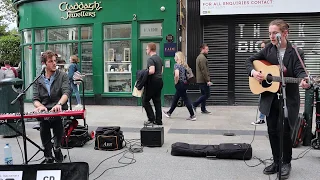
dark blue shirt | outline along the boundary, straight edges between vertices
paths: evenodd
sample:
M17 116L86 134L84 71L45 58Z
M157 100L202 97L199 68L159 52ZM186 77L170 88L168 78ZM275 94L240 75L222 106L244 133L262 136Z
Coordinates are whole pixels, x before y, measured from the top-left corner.
M68 77L70 81L73 81L73 78L74 72L79 71L80 73L80 69L78 64L74 63L72 63L69 67L68 73Z

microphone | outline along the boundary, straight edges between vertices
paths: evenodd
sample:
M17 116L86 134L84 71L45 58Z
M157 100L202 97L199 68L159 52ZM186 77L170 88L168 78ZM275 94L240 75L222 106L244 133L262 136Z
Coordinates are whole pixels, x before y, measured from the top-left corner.
M46 65L43 65L42 67L41 74L45 74Z
M281 34L279 33L276 34L276 39L277 39L279 46L281 43Z

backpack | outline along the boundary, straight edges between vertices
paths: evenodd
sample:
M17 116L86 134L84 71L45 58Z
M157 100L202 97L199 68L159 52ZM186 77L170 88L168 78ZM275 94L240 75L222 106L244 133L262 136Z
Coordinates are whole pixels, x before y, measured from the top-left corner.
M15 74L12 68L14 67L9 68L3 67L4 73L4 78L15 78Z

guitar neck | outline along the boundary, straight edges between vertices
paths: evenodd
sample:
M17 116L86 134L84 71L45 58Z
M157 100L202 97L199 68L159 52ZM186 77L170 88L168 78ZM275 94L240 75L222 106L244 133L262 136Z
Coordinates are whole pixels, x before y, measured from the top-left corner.
M305 78L300 78L288 77L284 77L285 83L299 83ZM267 79L269 82L269 80L278 82L282 82L282 81L280 77L272 76L270 78L270 75Z

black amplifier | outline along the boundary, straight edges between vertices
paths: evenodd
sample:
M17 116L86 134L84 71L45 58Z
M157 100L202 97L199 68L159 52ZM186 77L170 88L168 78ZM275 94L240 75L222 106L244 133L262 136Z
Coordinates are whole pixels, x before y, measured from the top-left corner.
M140 135L141 143L143 146L152 147L160 147L163 145L164 141L164 128L162 127L143 127L140 131Z

